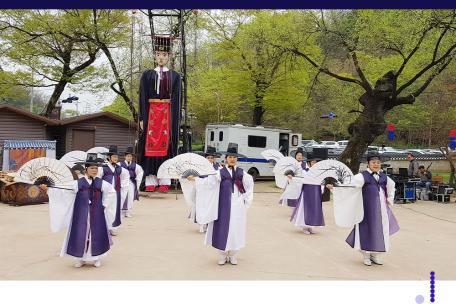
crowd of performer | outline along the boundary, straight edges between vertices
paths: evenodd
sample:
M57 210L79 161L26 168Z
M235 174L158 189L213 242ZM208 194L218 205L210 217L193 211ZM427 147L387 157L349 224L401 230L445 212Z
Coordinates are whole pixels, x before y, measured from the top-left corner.
M139 190L144 174L142 167L133 160L135 156L131 147L122 153L124 160L119 163L119 153L116 146L111 146L101 159L97 154L88 153L85 161L77 163L72 169L77 178L63 189L41 186L48 193L51 218L51 227L53 231L68 230L62 247L61 256L69 255L76 258L75 267L81 267L86 264L92 264L96 267L101 267L101 259L109 250L113 242L113 237L118 235L122 222L132 217L132 209L135 201L139 201ZM348 222L353 228L346 240L349 246L360 251L365 265L384 264L380 255L390 249L390 235L398 231L399 227L391 209L394 200L395 184L381 169L381 160L379 155L367 155L368 169L354 176L347 188L331 184L323 185L306 183L304 177L320 159L300 149L293 152L302 169L299 175L287 174L288 183L280 199L282 204L292 207L291 223L308 235L316 234L315 227L325 226L322 204L322 193L325 187L333 191L334 204L344 207L344 214L335 213L336 222ZM215 174L203 176L190 175L181 179L182 183L190 184L192 188L192 203L189 218L198 225L200 233L205 233L204 243L215 248L219 251L218 265L238 264L236 253L246 245L246 235L247 209L251 206L253 199L253 178L238 166L238 146L230 143L229 148L223 153L224 157L212 147L208 147L202 154L213 167ZM292 187L299 189L294 196L290 194ZM222 158L223 164L215 161ZM351 220L357 216L360 220Z

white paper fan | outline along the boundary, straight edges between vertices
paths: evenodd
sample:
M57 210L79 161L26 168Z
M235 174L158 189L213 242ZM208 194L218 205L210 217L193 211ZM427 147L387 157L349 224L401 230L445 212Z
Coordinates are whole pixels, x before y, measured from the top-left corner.
M281 174L275 173L274 176L275 176L275 180L276 186L282 189L283 189L287 186L288 182L288 177L283 174Z
M212 175L216 173L216 172L212 164L204 157L200 155L193 153L185 153L175 157L169 162L164 162L160 167L157 173L157 178L167 178L176 179L183 178L187 177L191 175L193 176Z
M299 162L295 159L291 157L287 156L280 159L278 161L273 170L274 173L278 175L290 175L296 176L301 175L302 171L301 163Z
M109 152L109 149L105 147L93 147L86 152L89 153L97 153L97 157L102 159L106 159L106 155L102 153L106 153Z
M173 159L168 159L161 164L157 172L157 178L173 178L175 177L171 177L170 172L174 171L174 169L170 169L173 165Z
M278 151L273 149L269 149L264 151L263 151L260 153L263 157L269 161L272 160L276 162L277 163L280 159L284 158L284 155Z
M66 184L74 180L73 176L70 170L64 162L54 159L43 157L27 161L16 173L15 181L33 184L46 184L52 186Z
M331 159L327 159L329 160L324 160L317 163L308 170L304 175L305 182L303 183L310 184L321 184L325 178L331 177L337 180L341 184L348 184L351 182L353 175L352 171L343 163L339 161Z
M68 167L72 168L75 164L77 162L84 162L87 158L87 152L76 150L74 151L69 152L63 156L60 160L61 161L65 163Z

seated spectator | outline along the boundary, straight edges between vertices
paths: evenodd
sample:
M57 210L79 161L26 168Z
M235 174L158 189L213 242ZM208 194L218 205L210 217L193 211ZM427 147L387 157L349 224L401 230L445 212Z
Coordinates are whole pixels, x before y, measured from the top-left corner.
M417 187L424 188L426 188L427 191L430 191L431 186L432 182L432 173L426 170L424 166L422 165L420 165L418 169L418 171L417 175L420 179L421 180L418 184L417 182Z

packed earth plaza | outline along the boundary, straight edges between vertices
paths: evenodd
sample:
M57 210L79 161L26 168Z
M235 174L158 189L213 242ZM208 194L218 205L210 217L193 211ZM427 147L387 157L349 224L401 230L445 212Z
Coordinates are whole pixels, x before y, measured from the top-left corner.
M253 205L248 212L247 245L238 258L239 264L235 266L230 265L218 266L213 252L203 244L203 236L192 222L186 219L189 212L180 193L176 201L175 194L142 196L135 207L133 216L124 226L109 254L103 260L103 266L99 268L88 266L78 269L73 268L69 258L58 258L65 233L49 233L48 205L17 207L0 204L0 229L4 234L0 241L0 258L7 262L0 265L0 278L4 280L63 280L131 280L135 279L172 280L194 279L241 280L246 279L289 280L421 280L427 277L430 269L434 270L442 280L455 280L456 263L451 254L456 248L452 241L455 237L456 213L452 204L429 204L420 200L414 204L396 205L393 209L401 227L401 232L391 238L391 251L385 258L384 265L367 267L360 263L359 253L352 250L344 241L351 229L338 228L334 223L331 202L323 202L326 226L309 236L289 224L290 208L276 204L281 191L273 186L273 182L256 182Z

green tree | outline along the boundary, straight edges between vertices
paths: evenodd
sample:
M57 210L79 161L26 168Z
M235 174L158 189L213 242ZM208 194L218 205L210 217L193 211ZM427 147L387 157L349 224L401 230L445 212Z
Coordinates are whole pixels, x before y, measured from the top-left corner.
M102 111L106 112L110 112L125 118L129 120L132 120L132 115L131 111L129 107L125 102L123 98L119 94L110 105L103 107Z
M67 84L78 84L85 80L90 82L96 76L95 69L92 65L97 58L99 47L95 45L79 34L75 32L75 25L83 18L88 24L90 20L90 11L76 10L58 10L54 11L42 10L5 10L0 12L0 27L3 43L6 48L6 57L21 70L15 84L36 87L54 87L53 92L44 111L44 115L49 115L63 92Z
M289 108L297 104L304 104L304 99L300 97L305 95L307 82L302 80L307 78L306 70L296 71L296 66L286 66L288 57L286 50L273 47L270 42L277 41L277 27L289 28L292 21L289 15L277 13L273 11L230 11L228 12L214 12L208 13L208 27L210 31L217 39L217 43L213 44L214 48L214 58L215 64L222 65L224 75L227 81L232 78L241 80L237 86L230 89L241 93L243 104L251 107L251 122L255 125L261 125L265 123L281 121L277 119L276 112L280 109ZM295 77L298 73L302 74L300 78Z

